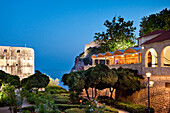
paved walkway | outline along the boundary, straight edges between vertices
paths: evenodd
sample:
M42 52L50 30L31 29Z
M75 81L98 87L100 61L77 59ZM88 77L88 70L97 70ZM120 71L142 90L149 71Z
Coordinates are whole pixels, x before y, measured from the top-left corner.
M0 113L10 113L10 110L8 110L9 108L9 106L5 107L0 107ZM22 107L23 109L23 107L32 106L32 105L27 103L27 102L24 101Z

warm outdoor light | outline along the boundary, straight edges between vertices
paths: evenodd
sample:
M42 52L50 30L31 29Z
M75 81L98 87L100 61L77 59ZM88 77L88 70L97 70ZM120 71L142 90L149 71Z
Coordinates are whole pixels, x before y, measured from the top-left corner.
M150 71L149 73L148 71L146 74L147 77L150 77L151 75Z
M140 47L143 49L144 49L144 46Z
M151 73L149 72L147 72L146 75L148 79L148 113L150 113L150 99L149 86L149 80L151 76Z

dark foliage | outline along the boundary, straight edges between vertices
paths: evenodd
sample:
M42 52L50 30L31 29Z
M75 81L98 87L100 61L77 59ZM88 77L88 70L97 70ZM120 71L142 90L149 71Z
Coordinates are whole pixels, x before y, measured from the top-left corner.
M154 14L152 14L148 16L143 17L141 22L140 23L140 32L139 30L140 34L138 35L142 36L152 32L159 29L162 30L169 30L170 28L170 10L169 10L166 8L164 9L158 13Z

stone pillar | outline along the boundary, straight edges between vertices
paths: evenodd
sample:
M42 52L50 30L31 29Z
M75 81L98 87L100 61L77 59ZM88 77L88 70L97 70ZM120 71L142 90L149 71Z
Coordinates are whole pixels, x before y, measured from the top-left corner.
M140 53L138 53L138 63L140 63Z
M107 65L106 61L106 57L105 60L105 65Z
M126 55L124 55L124 64L126 64Z
M95 64L95 59L92 59L92 66L96 65Z
M113 57L113 64L115 64L115 57Z
M157 67L161 67L161 54L157 54Z

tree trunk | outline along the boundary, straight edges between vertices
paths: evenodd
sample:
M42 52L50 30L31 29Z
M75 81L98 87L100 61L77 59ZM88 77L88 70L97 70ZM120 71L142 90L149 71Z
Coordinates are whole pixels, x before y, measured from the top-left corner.
M90 101L89 93L88 95L88 89L86 87L85 89L87 96L87 97Z
M111 93L110 97L111 99L113 94L114 88L112 91L110 86L110 93Z
M92 89L92 99L93 97L93 87Z
M17 109L14 105L12 108L13 113L17 113Z
M95 100L97 95L97 90L95 86Z

